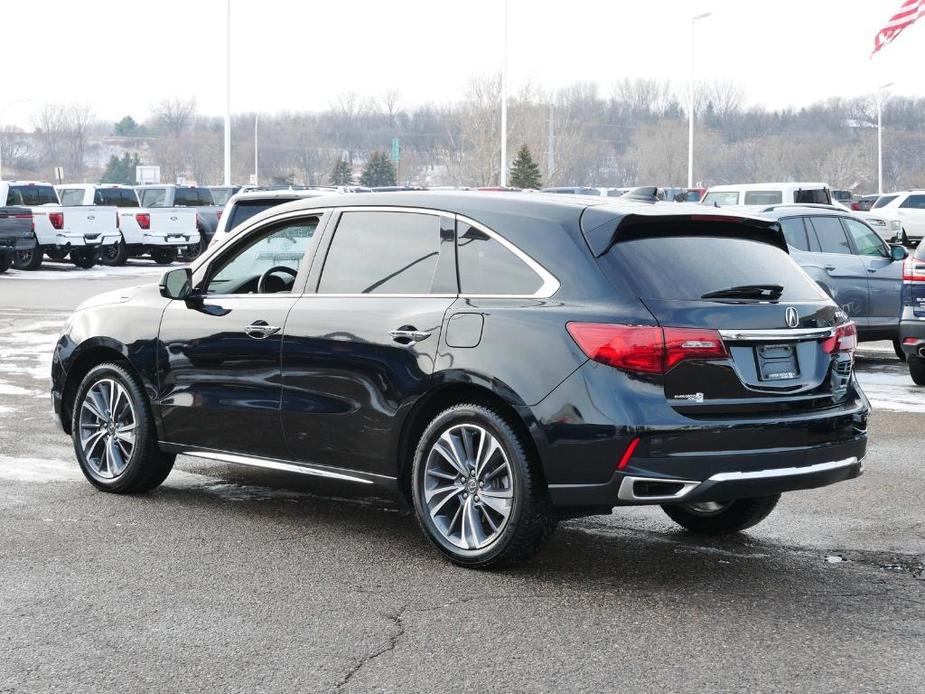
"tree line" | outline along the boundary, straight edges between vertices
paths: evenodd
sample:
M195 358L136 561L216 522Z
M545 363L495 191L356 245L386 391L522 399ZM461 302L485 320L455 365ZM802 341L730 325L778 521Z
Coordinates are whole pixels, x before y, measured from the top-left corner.
M473 76L456 103L406 105L396 89L365 99L354 93L340 94L325 111L259 114L259 182L318 185L358 183L469 186L498 185L500 170L500 77ZM636 185L684 186L687 176L687 106L684 86L648 79L623 79L605 91L599 84L580 82L552 92L529 84L510 97L508 142L512 166L524 147L536 169L527 180L549 185L631 186ZM705 184L768 180L823 180L834 186L866 192L876 189L876 103L872 97L834 98L802 108L775 110L746 105L744 89L734 83L718 82L698 85L694 104L696 124L694 179ZM135 162L159 165L165 182L180 176L206 185L220 182L223 173L223 119L200 114L194 99L167 98L154 105L148 117L137 121L129 114L116 123L100 121L87 106L45 104L34 114L31 134L12 128L0 130L4 177L51 178L55 166L64 166L67 180L113 179L133 170ZM893 97L884 104L884 184L891 189L925 186L925 99ZM247 182L253 173L255 113L239 113L232 117L232 170L235 183ZM401 145L398 161L391 159L391 143L396 137Z

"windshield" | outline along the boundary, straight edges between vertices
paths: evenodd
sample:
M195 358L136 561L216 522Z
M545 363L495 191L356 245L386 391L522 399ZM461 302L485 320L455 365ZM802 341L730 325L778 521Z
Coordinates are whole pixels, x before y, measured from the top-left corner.
M709 192L706 194L701 202L709 205L716 204L721 206L726 205L734 205L738 204L739 191L716 191L714 192Z
M825 298L815 284L786 252L768 243L731 237L695 236L661 236L617 242L601 259L606 271L629 277L642 299L698 301L705 295L736 287L780 287L779 300L784 301L818 301Z

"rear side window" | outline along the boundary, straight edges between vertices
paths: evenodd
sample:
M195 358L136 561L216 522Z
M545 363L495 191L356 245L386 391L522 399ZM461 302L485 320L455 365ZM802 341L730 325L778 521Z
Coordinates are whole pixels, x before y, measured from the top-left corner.
M744 197L744 204L749 205L768 205L779 204L783 202L782 191L746 191Z
M837 254L851 254L851 249L845 231L838 218L820 216L807 218L816 235L821 252Z
M398 212L345 212L341 216L326 258L317 292L330 294L430 294L437 268L440 244L440 217L435 215Z
M79 206L83 204L84 194L84 190L80 189L63 189L59 191L60 203L63 206Z
M883 207L889 204L893 201L899 196L896 195L882 195L876 199L876 200L873 204L871 209L875 209Z
M721 206L726 205L734 205L738 204L738 199L739 193L736 191L723 192L717 191L715 192L708 192L704 197L702 201L703 204L716 204Z
M18 204L28 206L38 206L48 204L59 204L59 200L53 186L21 185L23 186L10 186L10 192L9 199L14 199L12 192L16 191L19 202L9 202L6 204Z
M768 243L732 237L690 236L661 236L618 242L600 259L606 272L628 276L643 299L697 301L706 293L743 285L772 284L784 286L780 301L812 301L822 298L818 288L785 251Z
M786 239L789 246L801 250L806 251L810 251L806 230L802 218L798 218L781 219L781 225Z
M801 204L832 204L828 189L820 188L822 189L802 189L794 192L794 203Z
M925 195L920 194L908 195L910 196L899 206L904 208L921 209L925 209Z
M162 188L157 188L155 189L144 189L141 194L141 207L166 207L166 189Z
M461 293L469 295L533 295L541 288L543 281L523 260L497 240L478 228L459 222L457 229L457 259Z

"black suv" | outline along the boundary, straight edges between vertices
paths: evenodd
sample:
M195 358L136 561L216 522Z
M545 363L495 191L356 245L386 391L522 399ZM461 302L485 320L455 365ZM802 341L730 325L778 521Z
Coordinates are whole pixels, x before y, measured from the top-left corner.
M58 343L52 366L54 406L87 480L102 490L121 493L148 491L167 478L177 454L290 471L387 489L407 495L428 538L453 561L473 567L526 557L543 545L559 517L610 512L615 505L660 504L678 524L700 533L739 531L764 519L784 491L821 486L858 476L866 447L869 406L852 373L856 326L791 259L779 225L774 221L688 204L656 204L520 194L409 192L312 198L275 207L248 220L227 243L211 248L193 266L166 272L161 283L97 296L76 310Z

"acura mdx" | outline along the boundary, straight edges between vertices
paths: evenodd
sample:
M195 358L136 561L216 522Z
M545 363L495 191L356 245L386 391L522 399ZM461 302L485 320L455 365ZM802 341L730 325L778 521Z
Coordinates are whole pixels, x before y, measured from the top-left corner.
M426 537L454 563L483 567L524 558L541 548L560 518L611 512L614 506L657 504L680 526L697 533L729 533L750 527L769 515L783 492L831 484L860 475L866 444L869 406L853 374L856 327L791 258L778 222L720 209L622 199L467 192L405 192L311 198L272 208L246 221L228 242L208 249L191 267L169 270L159 284L107 293L85 302L70 317L55 350L52 369L54 409L88 481L102 491L142 493L164 482L178 454L318 476L392 491L409 499Z

